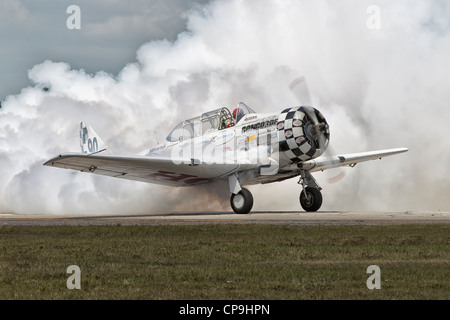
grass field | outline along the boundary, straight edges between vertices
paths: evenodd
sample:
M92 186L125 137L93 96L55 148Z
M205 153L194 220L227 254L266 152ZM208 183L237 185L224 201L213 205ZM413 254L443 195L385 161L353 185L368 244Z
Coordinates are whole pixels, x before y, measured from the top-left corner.
M217 225L106 226L0 227L0 299L297 299L450 299L450 225L332 226L294 226L242 224L221 224ZM366 283L370 274L365 272L370 264L379 266L381 273L381 289L368 290ZM81 271L81 289L68 290L66 283L71 274L65 273L69 265L78 265Z

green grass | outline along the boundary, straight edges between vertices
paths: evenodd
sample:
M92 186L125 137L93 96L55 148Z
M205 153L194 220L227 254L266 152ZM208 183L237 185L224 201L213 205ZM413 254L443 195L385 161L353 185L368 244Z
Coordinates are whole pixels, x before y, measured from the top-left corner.
M450 299L450 225L335 226L221 225L173 226L106 226L0 227L0 299ZM66 286L67 279L66 268L71 265L78 265L81 270L81 290L69 290ZM368 265L378 265L381 270L381 290L369 290L366 285Z

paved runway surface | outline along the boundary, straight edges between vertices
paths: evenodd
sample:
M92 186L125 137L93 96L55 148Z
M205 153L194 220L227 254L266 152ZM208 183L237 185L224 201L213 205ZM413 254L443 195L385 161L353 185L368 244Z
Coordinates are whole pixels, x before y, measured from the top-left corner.
M120 215L31 215L7 213L0 213L0 226L17 226L21 225L32 226L41 225L45 226L56 225L146 225L177 224L210 224L233 223L239 224L248 223L280 224L291 225L384 225L388 224L431 223L450 223L450 212L344 212L340 211L308 213L304 212L291 212L282 211L278 212L254 212L244 215L240 215L229 212L178 213L164 214Z

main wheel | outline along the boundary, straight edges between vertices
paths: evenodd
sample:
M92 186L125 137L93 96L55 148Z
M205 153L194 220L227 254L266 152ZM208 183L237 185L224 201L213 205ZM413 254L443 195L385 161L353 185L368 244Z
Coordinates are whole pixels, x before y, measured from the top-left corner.
M312 187L306 187L305 192L306 190L306 197L304 191L301 192L299 197L300 203L303 209L308 212L314 212L318 210L321 206L322 204L322 196L321 192L317 189Z
M253 197L250 191L244 188L243 188L236 194L232 194L230 199L230 203L232 208L235 213L240 214L246 214L250 212L252 208L253 204Z

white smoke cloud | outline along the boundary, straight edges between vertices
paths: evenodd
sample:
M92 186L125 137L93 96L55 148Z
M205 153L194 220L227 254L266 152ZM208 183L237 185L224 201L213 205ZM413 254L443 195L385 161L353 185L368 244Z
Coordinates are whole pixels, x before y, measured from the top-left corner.
M148 213L189 210L229 210L227 185L214 185L215 193L206 188L175 189L45 167L41 164L59 153L78 150L78 128L80 120L91 124L115 153L129 154L138 153L163 140L173 125L184 119L221 106L232 108L242 100L258 111L271 112L310 102L324 114L331 126L331 145L335 152L344 153L403 146L411 148L409 153L375 162L361 164L352 169L346 168L346 177L336 184L327 185L325 173L315 174L324 189L324 210L449 210L449 137L446 122L450 115L446 103L450 97L446 86L450 76L446 69L450 44L448 19L450 6L444 1L377 1L381 14L381 29L371 31L367 25L369 1L273 1L261 2L231 0L214 2L188 13L187 32L180 33L175 41L161 40L143 44L136 53L137 62L126 65L117 76L101 72L89 74L82 70L73 70L67 63L46 61L34 66L28 73L33 86L23 89L20 94L7 97L0 110L0 210L21 213L87 213L91 214ZM251 187L255 200L254 210L300 210L298 196L301 189L295 178L281 183ZM309 97L296 95L289 87L291 80L304 75L309 91Z

